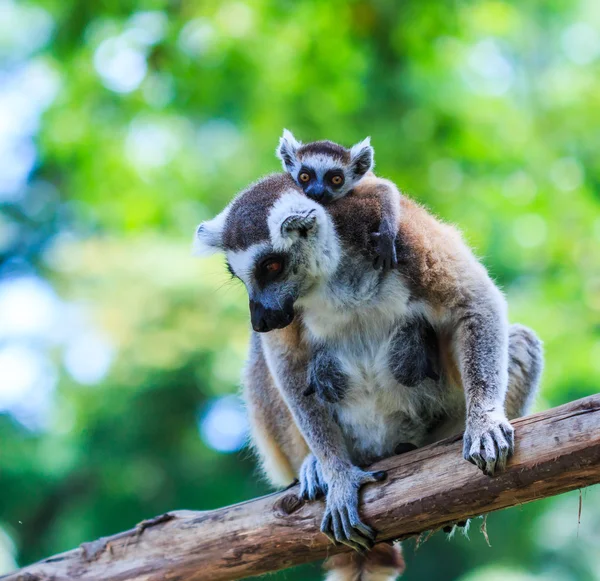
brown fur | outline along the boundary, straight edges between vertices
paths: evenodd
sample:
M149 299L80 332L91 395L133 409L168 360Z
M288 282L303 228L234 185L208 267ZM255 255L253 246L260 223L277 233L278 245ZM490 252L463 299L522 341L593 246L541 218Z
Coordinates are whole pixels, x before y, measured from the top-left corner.
M288 173L279 173L270 175L251 185L245 190L231 203L224 230L223 241L223 249L228 250L243 250L256 243L268 239L269 233L267 222L268 214L270 209L283 192L290 190L301 191Z
M328 581L346 580L359 581L383 581L387 579L394 579L403 573L406 567L400 544L381 543L377 545L367 554L348 553L337 555L328 559L324 565L325 569L331 572L327 577Z

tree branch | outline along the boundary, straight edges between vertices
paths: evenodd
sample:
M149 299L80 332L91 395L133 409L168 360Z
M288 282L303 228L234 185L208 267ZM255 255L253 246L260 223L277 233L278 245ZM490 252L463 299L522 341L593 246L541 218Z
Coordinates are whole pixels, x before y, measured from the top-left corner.
M176 511L142 522L134 529L82 545L77 549L50 558L0 578L4 581L99 581L148 581L162 579L185 581L226 581L283 569L347 550L332 546L319 531L323 502L305 503L298 498L298 486L272 495L216 510L203 512ZM375 526L381 540L404 538L485 513L547 497L600 482L600 394L515 421L516 453L505 472L491 479L461 458L461 437L451 438L427 447L379 462L371 469L388 470L387 481L365 487L362 510L365 520Z

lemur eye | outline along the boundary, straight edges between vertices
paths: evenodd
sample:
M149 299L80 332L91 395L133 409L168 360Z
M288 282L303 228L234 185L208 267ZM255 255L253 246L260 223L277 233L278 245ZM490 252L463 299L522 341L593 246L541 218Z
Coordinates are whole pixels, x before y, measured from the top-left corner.
M276 273L282 270L282 263L275 260L267 262L264 266L265 270L266 270L271 273Z
M309 180L310 182L310 176L307 172L303 172L299 174L299 180L304 183L307 183Z
M338 186L342 184L343 182L344 181L342 176L340 175L336 175L331 178L331 183L334 185Z

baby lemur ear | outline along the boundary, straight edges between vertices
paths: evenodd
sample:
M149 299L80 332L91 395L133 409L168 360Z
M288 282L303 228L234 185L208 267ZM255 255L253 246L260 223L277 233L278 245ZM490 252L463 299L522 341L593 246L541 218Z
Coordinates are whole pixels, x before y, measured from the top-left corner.
M374 167L374 150L370 143L370 137L369 137L351 147L351 161L350 163L353 174L357 177L362 177Z
M223 232L227 215L227 210L225 210L211 220L203 222L197 227L193 242L192 251L195 256L207 256L223 250Z
M278 147L276 150L276 155L282 162L284 170L288 172L293 170L296 162L296 156L297 150L301 147L302 143L296 140L292 133L288 130L284 129L282 137L280 139Z

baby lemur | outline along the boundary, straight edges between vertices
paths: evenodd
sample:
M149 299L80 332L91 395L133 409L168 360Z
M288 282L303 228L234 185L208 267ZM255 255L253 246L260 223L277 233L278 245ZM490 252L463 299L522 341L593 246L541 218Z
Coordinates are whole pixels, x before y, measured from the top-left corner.
M374 150L368 137L349 149L330 141L317 141L304 144L297 140L289 130L284 129L276 153L284 168L308 197L326 206L352 194L353 190L365 178L370 179L377 191L378 201L381 208L378 229L370 234L376 243L376 256L373 264L375 268L391 269L398 266L396 243L400 206L400 194L396 186L391 181L377 178L372 171L374 164ZM392 365L393 373L400 383L412 387L426 378L438 379L437 340L431 327L423 317L417 316L414 320L408 321L395 340L397 354ZM339 401L347 389L347 378L325 344L317 344L309 366L307 396L315 392L319 398L329 401ZM362 224L356 226L362 230L376 225ZM369 252L371 240L366 240L364 251Z
M260 180L236 197L219 216L199 226L196 237L198 247L223 252L233 273L243 281L249 294L252 325L250 352L244 378L244 394L250 417L252 438L271 483L283 486L299 475L303 492L310 497L326 490L326 504L321 530L335 541L360 549L373 547L375 532L360 519L358 493L363 484L380 480L383 475L363 469L373 460L393 454L399 443L410 442L418 447L464 430L463 456L489 476L503 469L513 449L513 429L508 420L526 412L539 382L544 357L540 342L532 331L519 325L509 325L505 299L454 227L441 223L421 207L402 195L397 226L398 244L405 258L396 270L375 270L364 249L373 227L381 217L381 204L376 178L364 177L351 194L324 207L307 197L288 174L277 174ZM425 378L413 387L398 380L393 370L405 325L419 316L428 323L438 338L440 358L439 379ZM381 542L365 555L340 554L329 560L330 580L393 580L403 567L401 555L393 546ZM347 379L344 397L328 402L305 396L310 356L323 345Z
M374 165L374 150L370 143L370 136L348 149L331 141L324 140L303 144L297 140L289 130L285 129L275 152L282 163L284 169L296 182L308 197L322 204L327 205L348 195L366 177L376 178L372 171ZM378 230L371 233L371 237L376 241L377 256L374 261L374 266L385 270L398 267L396 244L397 229L400 207L400 194L396 186L391 181L378 178L374 185L377 189L381 208Z

